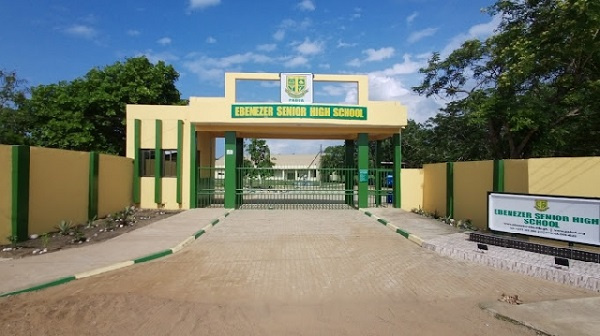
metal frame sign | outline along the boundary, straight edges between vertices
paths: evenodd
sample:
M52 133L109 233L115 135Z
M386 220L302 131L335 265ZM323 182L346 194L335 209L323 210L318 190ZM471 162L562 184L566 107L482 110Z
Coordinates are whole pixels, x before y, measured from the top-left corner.
M280 75L281 85L281 103L290 103L311 104L313 101L313 74L309 73L283 73Z
M514 233L600 246L600 198L578 198L574 197L490 192L488 196L488 229L504 232Z

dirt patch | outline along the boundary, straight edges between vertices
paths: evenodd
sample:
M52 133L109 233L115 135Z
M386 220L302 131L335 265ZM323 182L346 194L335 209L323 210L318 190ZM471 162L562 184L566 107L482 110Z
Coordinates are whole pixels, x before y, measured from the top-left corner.
M11 244L4 245L0 245L0 258L20 258L36 256L46 253L50 253L69 248L75 248L104 241L148 225L160 220L167 218L181 212L161 209L132 209L134 210L127 214L123 212L109 217L91 221L88 223L76 226L72 226L67 230L62 233L58 231L48 233L45 237L41 236L34 239L16 243L16 247Z

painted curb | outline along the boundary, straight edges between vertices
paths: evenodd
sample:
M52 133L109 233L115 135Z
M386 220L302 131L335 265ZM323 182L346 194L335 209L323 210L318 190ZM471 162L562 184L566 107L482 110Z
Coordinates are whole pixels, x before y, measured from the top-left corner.
M209 229L231 214L236 209L230 209L222 216L216 219L211 220L209 224L202 229L196 232L172 248L166 249L156 252L131 260L119 262L111 265L79 273L72 276L63 277L23 289L4 293L0 293L0 298L16 295L23 293L37 291L56 286L76 280L85 278L105 273L133 265L150 261L170 255L180 251L186 246L203 235Z
M404 237L410 241L421 247L423 247L424 240L417 236L405 230L400 228L389 221L385 219L381 218L366 210L357 209L362 212L367 216L374 219L388 228Z

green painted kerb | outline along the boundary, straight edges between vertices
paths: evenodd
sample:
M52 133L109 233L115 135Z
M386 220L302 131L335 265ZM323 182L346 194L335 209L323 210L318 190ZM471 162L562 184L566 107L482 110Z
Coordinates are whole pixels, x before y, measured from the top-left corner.
M190 152L189 156L190 160L190 181L189 185L190 195L189 208L197 208L197 177L198 173L197 160L196 130L194 124L190 124L189 130L190 134Z
M141 263L149 261L163 257L169 255L173 253L171 249L166 249L168 250L165 250L148 255L134 260L134 263Z
M231 118L299 118L322 119L355 120L367 120L367 108L358 106L344 106L322 105L273 104L232 104Z
M137 204L141 203L140 175L140 159L141 127L141 120L136 119L134 122L134 163L133 186L133 202Z
M381 219L377 219L377 221L384 225L387 225L388 223L389 222L384 219L379 218Z
M454 218L454 203L453 198L454 200L453 193L454 188L453 171L453 162L447 162L446 167L446 183L447 181L446 190L446 216L449 216L450 218Z
M410 233L407 232L403 230L398 228L396 231L396 233L400 234L406 238L408 239L408 238L410 234Z
M4 297L8 296L15 295L22 293L37 291L62 284L67 283L77 279L73 276L69 276L71 277L66 277L55 280L38 285L22 290L5 293L1 294L0 297Z
M182 168L183 146L183 121L178 119L177 126L177 150L176 173L176 202L180 204L182 203Z
M99 152L90 152L89 171L89 185L88 208L88 221L98 217L98 205L99 171Z
M199 231L194 234L194 236L196 239L201 236L205 233L205 230L201 230Z
M504 192L504 176L505 178L504 169L504 160L494 160L493 171L493 191L498 192Z
M163 162L162 147L162 120L155 120L155 163L155 203L160 204L162 203L162 166Z
M20 241L25 241L28 237L29 194L30 180L30 146L12 146L12 153L12 219L11 223L12 227L12 236L17 238Z
M211 223L213 226L217 224L218 222L219 224L219 219L215 219L211 221Z

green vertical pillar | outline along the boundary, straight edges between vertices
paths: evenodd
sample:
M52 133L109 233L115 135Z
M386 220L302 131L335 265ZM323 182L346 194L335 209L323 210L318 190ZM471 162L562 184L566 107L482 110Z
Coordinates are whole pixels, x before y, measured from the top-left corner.
M243 194L241 190L243 187L243 174L237 174L239 168L243 166L243 162L244 158L243 154L244 152L244 138L237 138L236 141L236 194L237 192L236 201L236 207L242 206L243 202ZM240 192L238 194L238 189Z
M401 208L402 201L401 188L401 175L402 163L401 140L401 132L393 135L394 160L393 181L393 204L394 208Z
M162 203L162 166L163 162L162 147L162 120L155 120L155 166L154 164L155 171L155 203L160 204Z
M183 121L178 119L177 124L177 147L176 170L176 201L178 204L182 204L182 167L183 145Z
M133 186L133 202L136 204L140 204L141 202L140 174L141 168L140 169L141 161L140 153L141 135L141 120L137 119L134 122L134 163Z
M195 125L192 123L190 123L189 131L190 133L190 151L189 155L190 161L189 160L190 168L190 181L189 185L190 189L190 198L189 209L196 208L198 204L197 194L198 170L197 161L198 163L197 154L197 141Z
M237 158L237 140L235 131L225 131L225 180L224 184L225 190L225 208L229 209L236 208L236 196L237 172L236 168Z
M12 200L11 204L12 216L12 237L16 237L18 241L23 241L28 239L29 209L30 166L30 146L12 146L12 193Z
M368 208L368 196L369 188L368 184L369 176L369 148L368 133L359 133L357 141L358 149L358 208Z
M88 220L92 220L98 216L98 198L99 176L99 152L90 151L89 172L89 177L88 200Z
M382 149L382 143L380 140L376 141L375 152L374 168L375 174L375 206L381 206L382 192L382 182L381 180L383 172L381 171Z
M352 140L345 140L345 171L344 175L345 189L345 204L350 206L354 206L354 193L353 191L354 187L354 183L355 165L354 160L355 142Z
M447 180L446 193L446 216L454 219L454 203L453 198L454 200L453 193L454 188L453 173L453 162L447 162L446 167L446 176Z
M494 160L493 165L493 191L496 192L504 192L504 160Z

